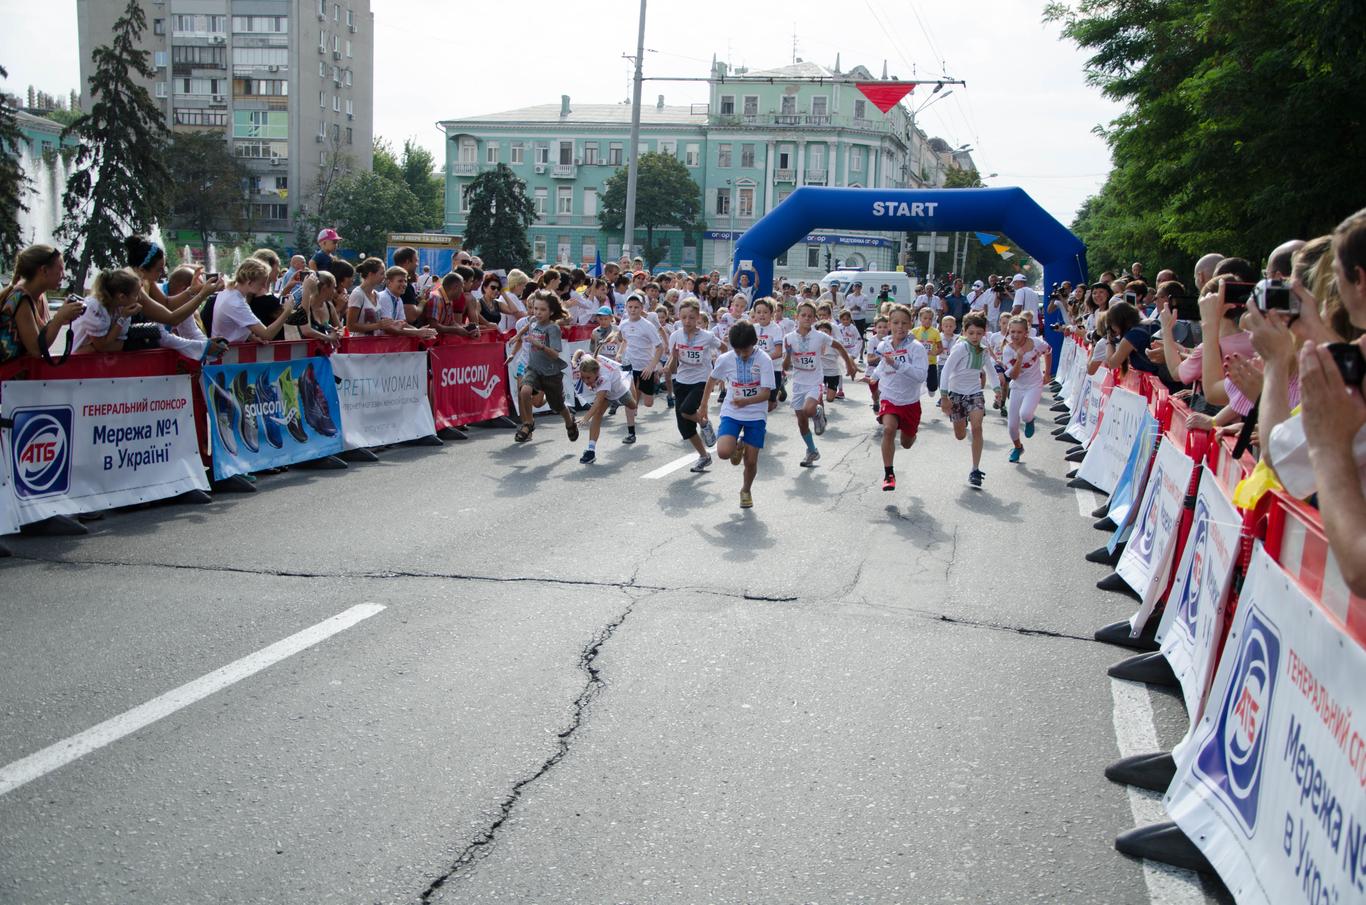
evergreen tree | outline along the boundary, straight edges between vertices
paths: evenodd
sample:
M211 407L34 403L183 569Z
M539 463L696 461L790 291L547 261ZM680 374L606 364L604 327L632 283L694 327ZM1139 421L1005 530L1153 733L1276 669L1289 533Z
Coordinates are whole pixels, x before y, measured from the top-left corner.
M702 212L701 190L683 163L672 155L651 152L639 156L635 216L635 226L647 232L642 254L651 268L662 257L665 249L654 244L654 230L672 227L688 232L694 228ZM599 221L607 230L623 230L628 170L623 166L605 182ZM634 245L634 236L623 242L624 251Z
M468 214L464 246L477 252L484 262L486 269L509 269L528 266L532 261L532 252L527 237L527 231L536 218L535 201L526 193L526 184L507 165L500 163L493 169L480 173L469 185L467 191Z
M0 95L0 261L12 261L15 256L25 245L25 238L21 233L18 217L19 213L29 210L23 200L30 187L29 180L19 163L23 138L19 129L14 109L6 96ZM0 66L0 77L7 77L7 71Z
M246 220L244 206L247 201L244 190L244 183L250 175L246 167L230 151L222 135L216 132L182 132L174 135L169 145L167 156L169 168L175 175L170 201L172 225L178 229L192 229L199 233L206 256L211 233L222 231L232 232L241 231Z
M147 22L139 0L131 0L113 27L111 44L93 50L95 72L90 81L91 110L62 131L63 140L72 135L79 141L63 201L64 217L57 236L66 244L67 268L76 290L83 290L90 268L121 265L122 242L130 234L147 232L165 215L173 177L165 162L168 133L161 110L136 79L150 80L156 77L146 52L137 48Z

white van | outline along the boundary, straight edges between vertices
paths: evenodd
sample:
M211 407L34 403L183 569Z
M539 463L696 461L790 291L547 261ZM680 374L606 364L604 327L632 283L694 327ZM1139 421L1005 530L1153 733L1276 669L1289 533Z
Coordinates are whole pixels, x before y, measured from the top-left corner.
M914 302L914 285L909 275L903 272L838 270L829 273L818 281L823 292L833 283L838 283L841 291L847 291L850 285L855 282L862 283L863 293L871 299L877 299L882 285L888 285L892 300L909 305Z

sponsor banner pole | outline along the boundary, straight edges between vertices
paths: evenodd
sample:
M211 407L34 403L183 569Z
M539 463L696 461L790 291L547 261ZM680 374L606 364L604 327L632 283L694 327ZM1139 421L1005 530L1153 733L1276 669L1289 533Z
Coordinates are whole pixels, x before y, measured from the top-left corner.
M1180 752L1177 775L1164 801L1170 817L1207 858L1240 905L1282 905L1289 902L1338 903L1366 901L1366 727L1361 720L1366 711L1366 653L1321 606L1315 605L1259 544L1253 554L1226 645L1209 693L1208 705L1190 742Z
M191 490L209 489L198 452L188 375L91 380L15 381L4 384L2 415L14 424L6 433L5 454L13 484L13 506L19 522L24 525L58 515L70 515L174 497Z
M505 344L500 342L442 344L430 349L430 394L435 426L439 430L506 416L510 410Z
M428 394L428 355L424 352L368 354L333 354L329 359L336 377L344 449L348 450L397 443L433 435L436 430Z
M209 411L214 479L220 481L235 475L332 456L343 450L336 383L330 361L322 356L282 361L269 361L204 367L201 377Z

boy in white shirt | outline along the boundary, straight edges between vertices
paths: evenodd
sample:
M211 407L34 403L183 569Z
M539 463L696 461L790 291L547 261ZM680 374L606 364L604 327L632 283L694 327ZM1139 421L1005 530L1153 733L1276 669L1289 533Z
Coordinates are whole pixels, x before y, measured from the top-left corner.
M896 485L893 465L897 430L901 430L901 447L908 450L915 442L921 417L920 398L929 369L928 354L923 345L910 334L914 316L907 307L896 304L889 315L891 334L878 347L879 362L877 372L880 393L879 418L884 426L881 444L884 467L883 491L895 491Z
M944 394L942 402L943 410L951 419L956 439L963 440L970 424L971 431L972 468L968 478L970 486L980 489L984 473L979 469L983 445L984 387L998 388L999 384L994 363L983 342L986 330L986 319L978 314L970 314L965 317L960 341L956 342L941 373L940 386Z
M740 508L751 508L753 504L751 490L757 471L758 458L766 437L767 402L774 388L774 365L767 355L756 348L757 334L752 324L742 321L732 327L728 337L732 350L719 356L704 389L702 402L697 414L701 420L706 421L708 400L715 385L723 382L727 389L726 401L722 404L720 428L717 444L718 455L729 459L734 464L744 463L743 481L740 496Z
M619 325L619 332L626 343L625 360L631 371L634 400L648 408L652 406L658 387L657 374L659 367L659 355L663 344L657 323L643 317L644 305L641 297L633 292L626 304L627 319ZM628 425L628 433L622 442L626 444L636 443L635 425Z
M856 367L842 347L835 346L832 336L813 329L817 316L817 307L808 300L799 305L797 311L798 328L784 337L785 369L792 373L789 402L795 413L800 433L808 451L799 465L811 468L820 458L812 433L813 425L818 433L823 433L825 425L823 409L821 403L824 389L822 357L833 345L844 360L848 374L852 379L857 373Z
M703 403L703 392L711 375L713 356L723 348L723 344L712 332L701 329L699 325L700 308L696 303L690 301L682 304L680 311L681 327L671 334L669 340L669 356L665 371L673 373L676 398L675 417L681 437L690 443L698 454L698 460L690 470L694 473L701 473L713 462L705 447L715 443L715 435L709 422L697 415Z

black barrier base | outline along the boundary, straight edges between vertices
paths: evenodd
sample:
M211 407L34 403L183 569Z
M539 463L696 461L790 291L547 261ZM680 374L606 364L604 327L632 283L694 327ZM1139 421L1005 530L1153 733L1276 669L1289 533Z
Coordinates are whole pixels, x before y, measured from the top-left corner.
M1121 620L1105 626L1095 632L1094 637L1096 641L1140 651L1156 651L1158 647L1155 637L1157 622L1150 618L1143 631L1137 638L1130 637L1131 628L1128 620Z
M437 447L444 446L444 442L437 435L428 435L428 436L417 438L403 442L401 445L412 447Z
M1071 444L1075 444L1075 440L1071 436L1067 435L1067 430L1064 426L1053 433L1053 438L1057 441Z
M212 482L213 492L234 493L257 493L257 487L245 475L234 475L227 478Z
M1060 425L1067 425L1072 419L1071 413L1059 416L1054 419L1054 423Z
M1181 868L1214 875L1214 868L1191 840L1186 836L1174 822L1165 822L1132 829L1116 837L1115 848L1122 853L1133 857L1150 859Z
M514 430L519 427L521 422L510 416L503 416L496 420L499 425Z
M1065 456L1065 461L1072 462L1080 462L1086 457L1086 451L1083 449L1076 449L1078 450L1068 452Z
M212 497L207 493L198 489L194 489L181 494L175 498L175 502L187 504L206 504L212 502Z
M325 456L320 458L297 463L290 467L309 471L318 470L344 470L348 468L347 464L341 459L335 456Z
M366 448L356 448L358 449L345 450L339 454L339 458L348 463L374 463L380 461L377 455L373 450Z
M437 436L443 440L453 441L460 440L468 440L469 434L457 427L452 426L441 429L437 432Z
M1172 754L1167 752L1155 752L1123 758L1106 767L1104 774L1110 781L1123 785L1128 785L1160 793L1166 793L1177 770Z
M1100 518L1106 516L1108 512L1109 504L1108 502L1103 504L1092 511L1091 516L1094 518Z
M1108 515L1101 518L1092 525L1094 529L1106 532L1113 532L1119 526Z
M1069 483L1066 485L1070 488L1075 488L1088 489L1100 495L1108 497L1106 493L1087 481L1076 476L1077 469L1074 469L1068 473Z
M1097 582L1096 587L1101 590L1125 595L1137 600L1142 599L1117 573L1112 572Z
M1125 544L1117 544L1113 553L1108 550L1105 546L1100 547L1085 555L1085 561L1110 566L1114 566L1119 560L1122 555Z
M9 557L13 555L11 550L6 546L0 542L0 558L4 558Z
M56 536L77 536L86 535L90 532L82 523L75 518L63 515L56 515L40 521L23 525L20 530L21 534L31 536L51 537Z
M1164 688L1179 688L1179 682L1166 658L1159 652L1150 652L1136 655L1113 665L1108 669L1107 674L1114 678L1136 681Z
M1050 407L1050 411L1056 413L1062 413L1070 411L1068 407L1065 403L1059 402Z
M1069 456L1080 453L1084 456L1086 449L1082 445L1078 444L1070 448L1066 451L1065 455Z

